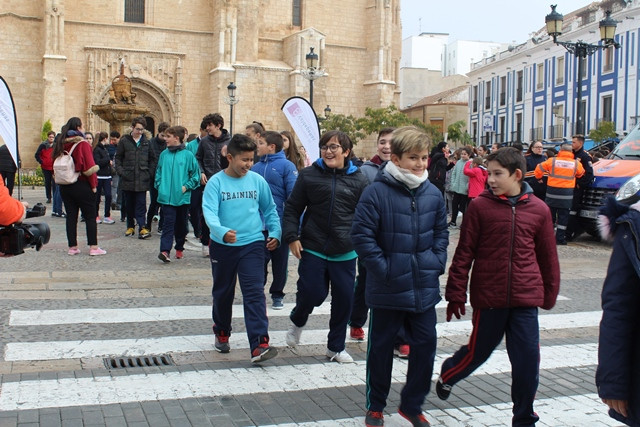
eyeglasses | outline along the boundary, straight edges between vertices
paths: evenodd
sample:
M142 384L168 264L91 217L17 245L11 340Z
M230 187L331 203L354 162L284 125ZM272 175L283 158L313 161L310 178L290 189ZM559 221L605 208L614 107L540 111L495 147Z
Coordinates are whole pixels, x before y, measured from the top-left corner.
M132 130L140 132L144 131L144 128L134 127L134 129Z
M341 147L341 145L337 144L334 144L330 145L324 145L320 147L321 152L322 151L326 151L328 150L332 153L336 153Z
M534 145L532 148L534 149L543 148L543 146L541 145Z

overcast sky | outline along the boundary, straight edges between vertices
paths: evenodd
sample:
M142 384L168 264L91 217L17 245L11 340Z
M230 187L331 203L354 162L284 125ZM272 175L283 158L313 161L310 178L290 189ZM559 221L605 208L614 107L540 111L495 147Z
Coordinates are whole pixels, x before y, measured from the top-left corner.
M450 40L465 40L488 41L508 43L514 42L519 43L523 42L529 37L529 33L535 32L544 26L545 16L551 11L550 4L557 4L557 11L562 14L567 14L592 2L587 0L555 0L551 1L537 0L456 0L452 1L418 0L401 0L401 16L403 28L403 39L425 32L450 33Z

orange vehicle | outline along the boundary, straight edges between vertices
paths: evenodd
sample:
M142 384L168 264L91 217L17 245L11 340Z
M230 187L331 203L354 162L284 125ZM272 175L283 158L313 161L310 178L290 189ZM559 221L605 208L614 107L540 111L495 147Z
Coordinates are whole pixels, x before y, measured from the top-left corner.
M626 183L635 189L634 184L639 179L635 176L640 174L640 124L638 124L616 147L606 159L602 159L593 165L594 179L590 186L584 192L579 215L581 225L591 236L599 236L597 224L598 210L607 196L614 195Z

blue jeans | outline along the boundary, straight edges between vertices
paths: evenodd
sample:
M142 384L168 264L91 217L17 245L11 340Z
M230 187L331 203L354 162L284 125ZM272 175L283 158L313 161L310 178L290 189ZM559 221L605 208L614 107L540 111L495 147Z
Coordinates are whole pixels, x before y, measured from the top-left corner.
M53 206L52 208L54 213L61 214L63 213L62 204L63 204L60 190L60 186L54 183L53 184Z
M175 249L180 251L184 250L184 245L187 232L186 221L189 205L174 206L168 205L162 205L162 211L164 219L160 245L160 251L170 253L175 236Z
M301 327L306 325L308 319L314 308L320 306L325 300L329 292L329 287L331 284L331 311L327 346L329 350L336 352L342 352L345 348L346 330L352 307L353 302L356 259L345 261L329 261L304 251L303 250L298 269L299 279L297 283L296 304L290 315L290 319L296 326Z
M209 246L213 280L212 294L213 298L212 315L214 325L213 329L216 334L223 332L230 335L231 331L232 311L236 285L236 276L239 283L243 298L245 325L251 350L257 348L262 337L268 338L268 322L262 273L259 267L264 261L264 241L258 241L242 246L230 246L217 243L211 240Z

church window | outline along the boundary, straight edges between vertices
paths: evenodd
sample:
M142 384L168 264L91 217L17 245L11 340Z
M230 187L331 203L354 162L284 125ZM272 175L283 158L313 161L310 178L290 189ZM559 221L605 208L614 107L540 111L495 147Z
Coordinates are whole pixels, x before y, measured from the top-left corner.
M145 0L125 0L125 10L124 21L134 23L144 23L145 13Z
M302 8L301 4L302 0L293 0L292 21L292 25L295 26L301 26L302 24Z

